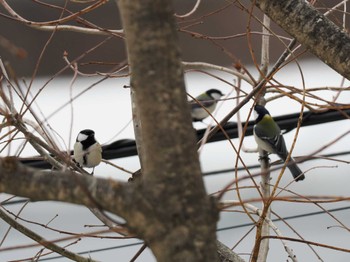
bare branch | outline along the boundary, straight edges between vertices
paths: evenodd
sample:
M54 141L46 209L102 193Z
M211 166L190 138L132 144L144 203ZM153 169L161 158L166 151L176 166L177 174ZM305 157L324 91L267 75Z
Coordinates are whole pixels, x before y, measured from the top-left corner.
M225 245L219 241L217 241L218 254L220 262L243 262L245 261L236 254L229 248Z
M176 17L180 18L184 18L189 16L196 12L201 2L201 0L197 0L195 5L188 13L181 15L175 14Z
M132 206L126 207L125 195L130 186L123 183L112 180L108 180L97 178L90 176L85 176L69 171L62 172L58 171L42 171L27 167L23 165L14 157L0 158L0 192L5 192L11 194L29 198L33 201L46 201L51 200L77 204L108 211L122 216L129 212ZM122 211L123 207L126 210Z
M76 13L73 13L65 17L58 20L49 21L45 22L36 22L28 20L21 16L13 9L11 7L5 0L1 0L0 3L12 17L29 26L33 28L45 31L70 31L80 33L98 35L109 35L122 36L124 35L123 30L113 30L98 28L97 29L93 28L89 28L70 25L62 25L62 23L75 19L84 14L90 12L95 9L106 3L108 1L98 1L95 3Z
M25 227L9 216L1 209L0 210L0 218L2 219L11 226L23 234L37 242L48 249L53 251L63 256L75 261L82 262L92 262L96 261L89 258L85 258L75 253L69 251L65 248L63 248L59 246L52 242L45 240L44 238L37 234L33 231Z
M254 83L251 78L250 78L246 75L245 75L240 72L236 70L229 69L229 68L212 64L203 62L182 62L183 65L185 70L193 69L212 70L217 70L219 71L228 73L233 75L245 81L251 85L254 85Z
M315 9L306 1L302 0L287 0L283 1L277 0L255 0L251 1L280 26L291 35L296 38L296 40L304 45L307 49L340 74L350 80L350 38L348 34L338 27Z
M282 233L269 217L265 217L264 220L268 227L270 227L275 232L277 236L281 237L281 241L288 255L293 261L293 262L297 262L297 259L291 248L287 245L286 241L283 240L283 235ZM263 215L263 210L259 209L253 205L248 203L244 203L244 206L254 214L260 217ZM228 200L226 201L221 201L221 204L230 206L233 205L241 205L243 204L239 201ZM264 261L266 258L260 258L259 256L259 261ZM269 233L268 235L261 237L264 238L269 238Z

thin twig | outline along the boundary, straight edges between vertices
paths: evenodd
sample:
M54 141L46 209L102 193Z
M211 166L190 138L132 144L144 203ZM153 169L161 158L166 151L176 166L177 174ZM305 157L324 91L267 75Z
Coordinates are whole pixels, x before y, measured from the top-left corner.
M6 214L1 208L0 210L0 216L4 221L23 234L32 239L43 246L63 256L73 260L76 261L83 262L87 262L96 261L89 258L85 258L75 253L69 251L65 249L58 246L54 243L46 240L42 237L19 223Z

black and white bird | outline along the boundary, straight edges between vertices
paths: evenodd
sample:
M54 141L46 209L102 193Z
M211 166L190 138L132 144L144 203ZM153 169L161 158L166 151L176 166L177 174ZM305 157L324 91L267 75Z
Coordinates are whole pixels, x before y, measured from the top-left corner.
M99 165L102 159L102 148L100 144L96 141L95 136L95 131L88 129L80 131L76 139L74 146L74 159L76 163L83 167L93 168L92 175L94 172L94 168L98 165Z
M199 104L195 101L194 100L190 101L191 107L191 112L192 120L196 122L197 121L201 121L210 115L208 113L203 107L203 106L211 113L213 113L215 109L217 104L217 100L221 98L225 94L222 94L220 90L214 89L210 89L195 98L195 99L201 103L201 105Z
M281 133L280 128L274 120L270 115L268 111L265 107L257 104L254 108L256 117L255 123L253 131L256 142L259 148L267 152L276 154L285 162L289 154L285 144L285 141ZM292 174L295 181L299 181L304 179L305 177L303 173L300 169L295 162L293 158L290 158L287 166Z

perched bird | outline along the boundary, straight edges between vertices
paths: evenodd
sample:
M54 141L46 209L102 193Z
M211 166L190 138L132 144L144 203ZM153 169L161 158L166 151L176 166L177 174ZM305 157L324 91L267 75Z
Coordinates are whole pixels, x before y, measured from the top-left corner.
M214 89L210 89L195 98L203 105L198 104L195 100L190 101L191 107L191 114L193 121L201 121L210 115L208 113L202 106L204 106L211 114L215 110L217 102L217 100L221 98L224 94L222 94L220 90Z
M95 131L88 129L80 131L77 137L74 146L74 160L82 167L93 168L92 175L94 172L94 168L98 165L99 165L102 159L102 149L100 144L96 141L95 136Z
M268 152L276 154L285 162L289 153L288 153L283 136L282 136L280 128L270 115L266 108L260 105L256 105L254 108L256 116L255 124L253 131L256 142L259 148ZM292 174L295 180L298 181L303 180L305 177L303 173L300 169L295 162L293 158L290 158L287 166Z

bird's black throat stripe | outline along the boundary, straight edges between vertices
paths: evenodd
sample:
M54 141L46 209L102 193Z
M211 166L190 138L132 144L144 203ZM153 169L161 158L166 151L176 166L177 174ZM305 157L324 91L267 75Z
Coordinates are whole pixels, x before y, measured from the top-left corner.
M84 154L83 157L83 165L87 165L87 158L88 154Z
M258 116L255 121L256 124L260 122L264 116L265 115L259 114L258 115Z
M95 143L96 143L96 141L94 137L90 136L88 136L87 139L80 142L82 144L83 150L87 150L89 147Z

